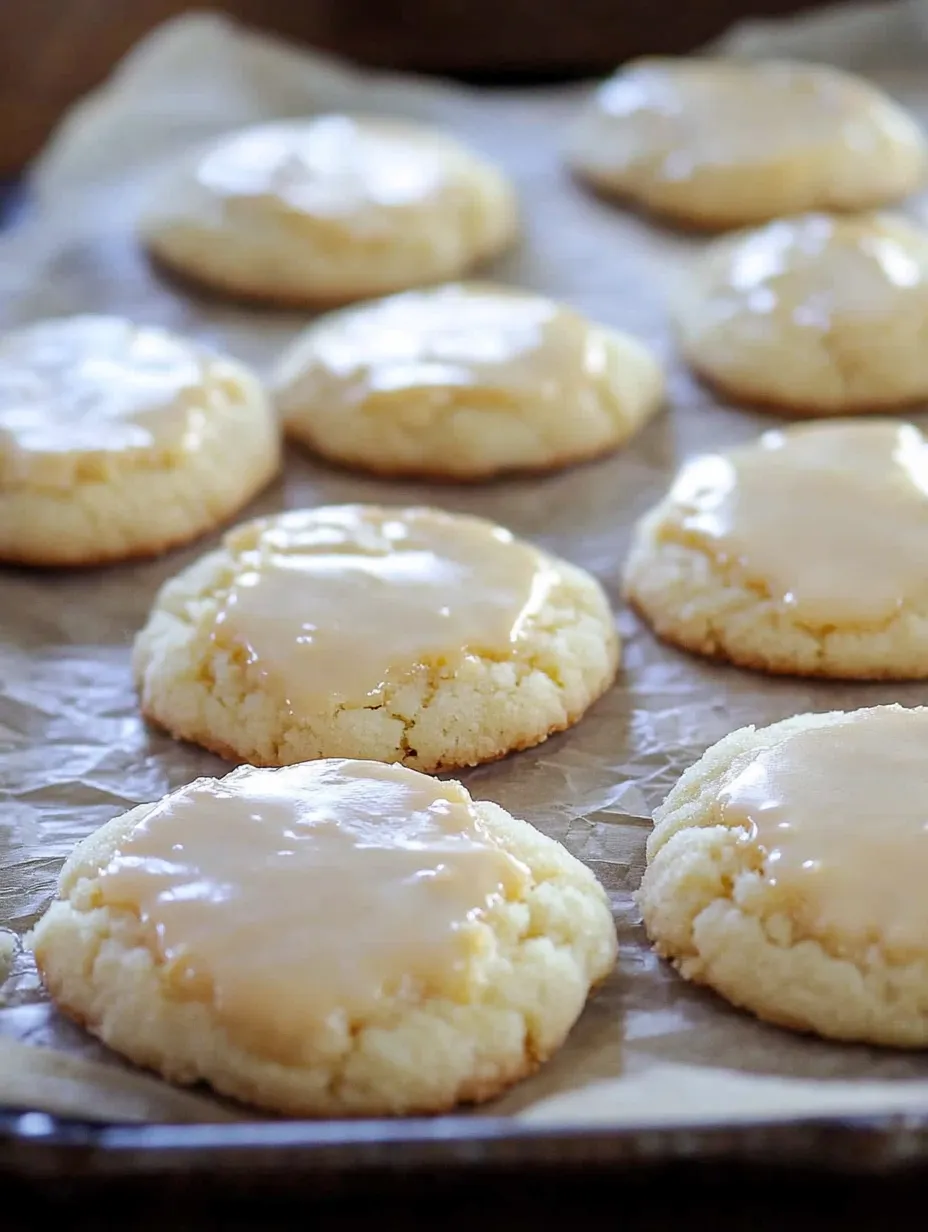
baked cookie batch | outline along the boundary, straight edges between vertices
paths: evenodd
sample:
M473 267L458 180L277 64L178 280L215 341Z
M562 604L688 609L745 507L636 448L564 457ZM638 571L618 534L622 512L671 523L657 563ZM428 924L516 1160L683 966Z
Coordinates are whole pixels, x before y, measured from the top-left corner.
M430 1113L493 1097L555 1052L617 956L608 897L591 872L552 839L438 774L501 758L575 724L615 680L621 653L608 596L593 576L484 519L387 503L304 508L244 521L162 587L131 654L142 712L153 724L238 766L223 778L201 779L111 821L76 847L30 943L49 992L60 1008L125 1056L179 1083L199 1082L275 1113L316 1116ZM568 466L621 448L664 404L664 374L642 343L539 294L467 278L517 239L519 208L506 175L450 137L418 124L369 117L325 116L256 126L194 151L156 184L139 225L142 243L163 274L233 300L294 308L346 305L311 322L262 379L239 361L153 327L92 315L41 322L0 338L0 561L25 566L93 566L161 553L228 523L279 473L282 437L341 468L388 477L475 483ZM859 680L928 678L928 441L904 420L848 418L865 411L897 412L928 399L928 232L879 210L918 189L926 175L926 142L912 119L871 85L834 69L795 63L644 59L620 71L596 93L568 136L568 164L596 190L694 228L743 229L707 243L673 309L681 353L697 375L732 400L815 419L686 463L663 500L638 523L622 580L624 596L664 642L750 670ZM780 1024L841 1039L907 1046L928 1044L928 920L923 909L927 710L890 707L807 716L732 733L685 773L656 814L638 903L656 951L739 1006Z

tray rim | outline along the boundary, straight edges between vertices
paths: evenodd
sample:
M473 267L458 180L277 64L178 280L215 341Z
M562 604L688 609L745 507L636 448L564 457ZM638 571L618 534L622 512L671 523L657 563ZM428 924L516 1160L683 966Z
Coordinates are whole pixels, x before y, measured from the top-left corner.
M332 1121L249 1121L217 1125L88 1123L31 1111L0 1111L0 1176L18 1180L140 1181L179 1176L228 1181L246 1172L249 1185L298 1179L301 1188L311 1189L350 1176L360 1184L395 1175L427 1174L432 1181L461 1182L506 1172L544 1170L557 1175L654 1171L681 1163L707 1169L731 1163L833 1176L851 1174L877 1179L928 1170L928 1106L923 1111L881 1115L804 1117L796 1119L630 1127L535 1126L500 1116L452 1116L433 1119Z

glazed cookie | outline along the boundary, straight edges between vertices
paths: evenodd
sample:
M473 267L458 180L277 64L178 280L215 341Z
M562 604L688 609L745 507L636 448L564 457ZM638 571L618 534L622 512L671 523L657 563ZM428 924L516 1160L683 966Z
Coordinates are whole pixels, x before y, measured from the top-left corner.
M620 652L608 601L593 577L482 520L424 509L339 506L292 512L242 525L227 533L221 550L209 554L164 586L134 647L134 666L144 714L179 738L194 741L230 759L261 765L284 765L321 757L362 757L434 771L493 760L543 741L550 733L571 726L613 681Z
M242 364L157 328L135 325L120 318L88 315L47 320L0 337L0 560L38 566L84 566L156 554L208 532L243 507L276 473L281 459L277 418L258 379Z
M617 953L615 930L605 893L591 872L555 842L491 803L473 802L461 784L436 780L397 765L328 760L273 771L242 767L222 779L202 779L115 819L80 844L61 872L57 897L31 938L39 968L57 1005L119 1052L179 1083L209 1082L216 1090L273 1111L300 1116L363 1116L442 1112L461 1102L487 1100L532 1071L561 1045L594 986L610 973Z
M928 399L928 232L904 219L879 214L855 218L813 214L772 223L755 231L718 240L708 248L677 307L683 353L698 374L736 400L768 405L795 415L827 415L892 410Z
M139 223L142 240L157 261L200 284L229 296L284 306L342 303L454 277L513 243L518 228L514 190L498 170L442 132L406 121L327 115L312 119L279 121L226 135L166 175Z
M625 594L662 639L692 651L767 672L855 679L928 678L928 573L925 568L925 545L928 540L928 443L916 427L888 420L818 422L764 435L753 444L693 460L684 467L666 497L638 523L625 572Z
M645 59L630 63L602 85L580 117L570 137L568 158L576 172L606 194L625 198L686 225L717 229L760 223L781 215L817 209L847 211L868 209L903 198L921 185L926 165L924 138L913 119L871 83L832 67L783 61L747 62L719 59Z
M682 778L656 813L639 900L647 931L660 955L671 959L684 977L710 986L735 1003L772 1022L829 1037L905 1047L928 1045L928 900L923 892L928 870L928 759L928 708L881 707L856 711L801 715L762 729L743 727L712 747Z
M627 440L659 407L664 389L661 370L648 351L631 337L588 321L572 310L537 294L483 284L460 284L399 295L337 313L310 326L281 360L274 384L288 434L321 455L347 466L384 474L451 480L482 480L507 471L553 469L608 452Z

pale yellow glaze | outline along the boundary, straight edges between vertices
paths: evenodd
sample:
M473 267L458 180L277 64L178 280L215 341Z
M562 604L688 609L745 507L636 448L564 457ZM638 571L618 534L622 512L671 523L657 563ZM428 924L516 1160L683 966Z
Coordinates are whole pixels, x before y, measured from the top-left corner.
M276 690L292 713L324 711L338 705L377 705L386 688L422 665L453 673L469 654L508 660L521 641L527 620L542 606L557 575L547 558L503 529L481 520L447 515L435 510L344 506L292 513L267 522L257 536L246 526L243 541L232 534L226 542L238 561L238 574L217 615L213 636L218 646L238 654L264 684Z
M170 989L178 998L210 999L219 1020L239 1044L281 1058L299 1056L306 1039L319 1040L318 1029L368 1022L386 1002L439 998L466 1001L473 979L473 961L485 943L480 919L495 902L521 896L531 883L529 869L490 839L467 793L458 783L444 783L399 766L329 759L274 771L242 767L220 780L202 778L170 795L144 815L123 840L99 879L102 904L135 912L147 930Z
M725 322L729 344L736 347L742 339L756 348L762 332L768 329L772 346L779 342L785 329L805 328L824 335L842 321L871 322L905 312L928 312L928 233L905 220L883 215L846 218L812 213L793 219L779 220L720 247L701 272L701 295L693 304L689 329L696 338Z
M882 707L859 712L840 723L800 731L736 764L736 775L720 796L725 825L745 827L746 839L764 852L763 878L783 898L784 909L798 925L797 942L805 935L816 937L837 953L860 950L875 945L894 955L923 955L928 934L928 740L928 711Z
M335 416L363 405L414 395L420 412L424 402L437 412L473 392L497 399L501 409L530 401L534 415L544 420L546 411L560 419L583 414L586 402L600 403L609 361L606 334L569 309L543 297L477 284L461 284L434 291L409 293L333 316L330 323L312 329L303 344L293 350L277 376L282 412L310 406L319 414Z
M396 122L327 115L311 121L285 121L246 129L218 142L203 158L196 170L198 181L216 200L229 202L273 198L294 212L330 222L382 230L390 226L386 210L417 205L432 198L447 186L449 150L439 137L426 130Z
M0 339L0 461L4 478L15 480L20 472L53 482L58 471L70 475L63 455L191 450L198 446L203 422L203 361L191 345L160 330L136 326L117 318L81 316L48 321L16 331Z
M880 624L896 616L906 603L923 602L928 591L928 444L916 427L891 421L849 422L844 421L767 433L755 444L723 454L699 457L685 467L676 481L658 533L662 538L694 546L737 570L744 581L790 611L792 621L818 627Z
M905 142L914 141L914 129L907 117L887 110L872 113L879 97L867 83L823 67L789 62L736 63L732 60L654 59L636 61L603 85L596 95L595 108L604 123L598 136L609 143L600 150L601 161L617 172L646 168L651 179L680 184L714 168L764 164L818 147L843 146L863 157L871 156L876 141L894 136Z
M283 120L223 135L166 169L136 223L146 247L163 263L226 295L254 297L283 306L345 303L452 278L511 243L518 229L518 210L513 188L499 170L448 133L411 121L330 114L305 119Z

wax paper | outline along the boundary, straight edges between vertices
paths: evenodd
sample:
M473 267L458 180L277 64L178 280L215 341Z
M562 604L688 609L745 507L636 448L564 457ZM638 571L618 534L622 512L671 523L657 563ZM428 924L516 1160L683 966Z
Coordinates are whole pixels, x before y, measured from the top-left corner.
M779 421L718 403L689 377L676 356L666 304L701 244L592 197L570 178L561 159L564 133L591 85L513 91L475 90L367 73L243 29L215 14L192 14L160 28L128 57L105 87L70 113L31 172L32 207L24 223L0 241L0 327L64 313L111 311L178 329L223 348L265 370L307 318L218 306L166 286L149 268L134 238L134 218L164 160L218 132L270 117L339 110L412 116L444 126L502 164L517 183L524 206L524 240L486 275L546 292L605 322L625 328L652 346L669 371L668 408L616 456L559 474L466 488L380 482L334 472L290 448L284 475L243 516L329 502L431 503L492 518L595 573L611 596L624 646L623 667L615 686L574 729L528 751L462 776L476 797L492 799L551 835L594 869L611 894L620 943L618 966L554 1059L488 1110L549 1124L674 1125L920 1108L928 1097L928 1061L920 1055L829 1044L759 1024L709 992L687 985L650 952L634 901L652 812L681 771L718 738L744 723L765 724L798 712L928 699L925 685L862 686L772 679L695 659L659 645L619 601L619 575L634 520L660 496L683 458L750 438ZM213 544L214 538L152 562L77 573L0 572L0 922L9 971L0 991L0 1104L94 1117L162 1121L253 1115L140 1075L50 1008L22 939L51 899L59 867L77 840L114 815L202 775L223 774L228 764L147 728L139 717L129 667L129 648L161 583ZM832 60L871 75L928 121L928 4L838 8L784 25L751 25L732 33L724 48L739 55L788 54Z

